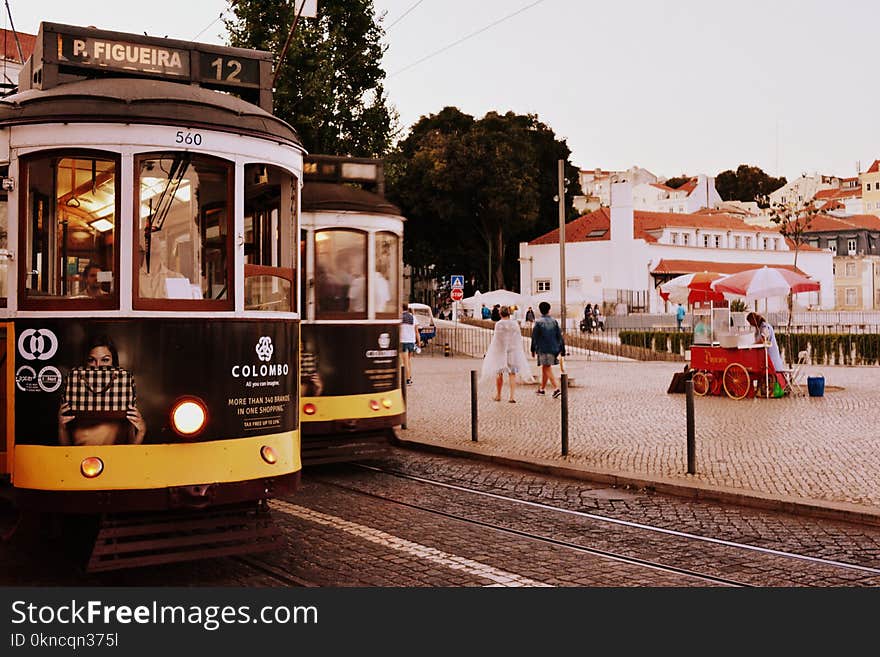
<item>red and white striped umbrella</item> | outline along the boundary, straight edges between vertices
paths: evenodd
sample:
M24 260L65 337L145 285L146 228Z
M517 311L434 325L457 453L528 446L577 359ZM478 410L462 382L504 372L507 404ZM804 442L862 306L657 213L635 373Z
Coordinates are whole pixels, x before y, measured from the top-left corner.
M725 275L715 272L705 271L680 275L660 285L659 290L660 296L665 300L674 303L719 302L724 300L723 294L715 291L710 287L712 283L725 277Z
M726 296L738 297L750 300L779 296L785 296L791 293L813 292L820 289L820 282L787 269L764 266L760 268L743 271L716 281L712 284L712 288Z

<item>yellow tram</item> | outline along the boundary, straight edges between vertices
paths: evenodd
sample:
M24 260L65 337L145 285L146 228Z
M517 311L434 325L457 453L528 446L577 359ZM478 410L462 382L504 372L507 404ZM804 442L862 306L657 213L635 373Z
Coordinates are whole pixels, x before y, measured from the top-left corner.
M405 421L404 395L401 388L399 346L402 291L402 245L404 220L398 208L385 199L382 160L318 155L306 155L302 196L301 258L304 273L301 294L303 302L301 393L302 458L305 465L377 455L387 449L395 427Z
M22 507L83 513L161 512L167 539L171 513L179 513L179 527L200 527L204 539L152 540L153 552L128 554L134 563L154 563L181 558L248 551L250 538L272 534L258 518L268 498L297 488L301 469L298 418L299 320L297 300L298 212L304 150L294 129L271 114L271 54L43 22L32 58L23 66L17 94L0 99L0 314L3 352L1 469ZM94 570L126 559L124 542L115 539L113 549L92 558ZM242 541L221 540L233 525Z

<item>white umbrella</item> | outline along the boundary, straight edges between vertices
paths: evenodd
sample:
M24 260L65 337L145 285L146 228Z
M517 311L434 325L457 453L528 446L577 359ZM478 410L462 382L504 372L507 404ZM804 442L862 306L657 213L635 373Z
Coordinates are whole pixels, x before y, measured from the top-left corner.
M470 308L478 308L482 303L490 308L496 304L509 306L512 305L523 306L529 299L518 293L502 289L498 289L485 293L478 293L471 297L466 298L461 301L462 306Z
M820 282L787 269L763 266L764 267L743 271L718 280L712 283L712 287L715 291L723 293L727 297L735 297L752 300L820 290Z

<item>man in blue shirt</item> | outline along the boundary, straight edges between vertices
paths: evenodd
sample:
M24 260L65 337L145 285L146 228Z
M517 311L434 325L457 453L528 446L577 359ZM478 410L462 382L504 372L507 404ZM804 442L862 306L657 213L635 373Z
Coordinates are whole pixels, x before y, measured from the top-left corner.
M558 364L558 356L565 356L565 350L561 330L557 321L549 316L550 305L547 301L539 303L539 311L542 315L536 322L532 332L531 351L532 355L537 357L538 363L541 368L541 384L535 394L545 395L546 385L548 381L554 386L553 398L557 398L562 394L552 371L552 366Z
M482 304L481 313L481 319L486 320L490 319L490 311L485 304Z
M682 323L685 316L685 310L679 302L676 313L677 328L678 332L682 330Z

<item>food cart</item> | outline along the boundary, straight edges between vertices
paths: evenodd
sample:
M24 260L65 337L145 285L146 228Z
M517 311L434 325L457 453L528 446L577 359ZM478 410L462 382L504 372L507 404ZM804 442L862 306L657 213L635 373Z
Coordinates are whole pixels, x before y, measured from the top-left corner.
M695 395L726 395L733 399L742 399L746 397L769 397L772 389L769 381L775 381L775 371L768 357L768 344L754 344L754 337L745 318L745 313L730 313L728 308L695 309L695 320L707 326L707 330L695 335L690 354L690 366Z

